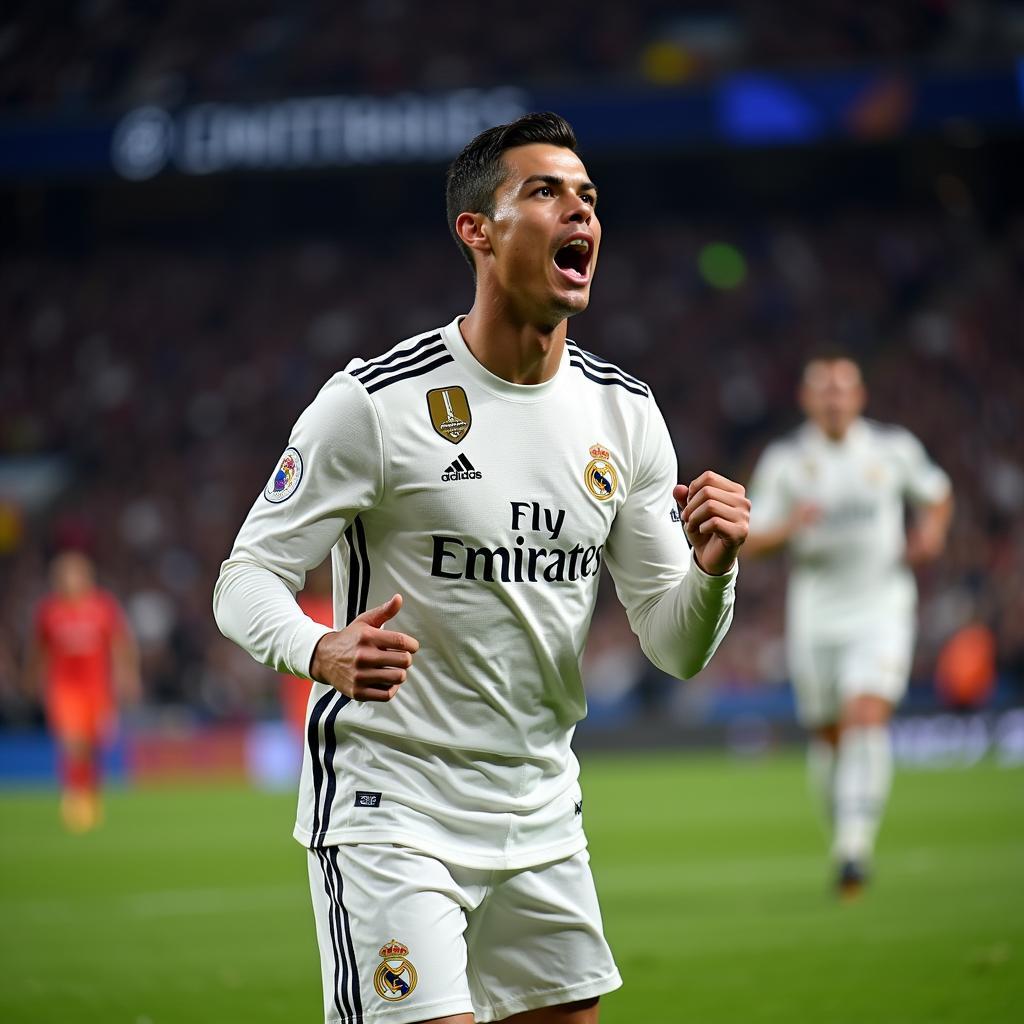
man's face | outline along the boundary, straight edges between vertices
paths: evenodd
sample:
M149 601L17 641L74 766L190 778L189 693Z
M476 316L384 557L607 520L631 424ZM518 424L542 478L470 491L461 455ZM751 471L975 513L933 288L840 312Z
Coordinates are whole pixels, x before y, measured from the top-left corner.
M55 591L63 596L73 598L88 592L93 588L93 573L90 561L83 555L77 552L65 552L55 559L52 566L52 580Z
M494 217L485 220L491 252L485 255L502 290L523 314L549 320L553 324L586 309L602 232L595 210L597 194L580 159L569 149L546 144L532 144L505 151L503 158L509 177L496 191Z
M815 360L806 365L800 395L801 405L808 418L829 436L837 440L842 438L853 421L859 416L865 405L866 394L859 369L856 364L847 359Z

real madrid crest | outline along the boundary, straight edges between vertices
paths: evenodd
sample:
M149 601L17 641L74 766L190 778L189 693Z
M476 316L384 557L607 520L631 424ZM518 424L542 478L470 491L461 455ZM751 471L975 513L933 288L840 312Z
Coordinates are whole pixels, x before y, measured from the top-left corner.
M610 499L617 489L618 479L617 471L612 463L609 451L600 445L596 444L589 449L591 460L587 465L584 474L584 481L588 490L597 500L604 501Z
M407 957L409 953L409 948L394 938L380 948L379 954L382 959L374 974L373 982L375 990L380 997L389 1001L395 1002L405 999L414 991L417 983L417 972Z
M433 428L442 437L454 444L458 444L469 431L472 423L472 416L465 390L460 385L430 390L427 394L428 408Z
M264 491L264 498L273 503L279 503L284 501L292 495L298 486L302 476L303 465L301 455L295 447L289 447L284 452Z

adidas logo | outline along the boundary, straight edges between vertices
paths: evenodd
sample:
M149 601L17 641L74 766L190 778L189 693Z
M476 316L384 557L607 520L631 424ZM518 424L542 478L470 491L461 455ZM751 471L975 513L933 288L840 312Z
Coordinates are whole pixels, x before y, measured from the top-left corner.
M463 453L454 461L447 468L441 476L442 482L449 482L461 480L476 479L482 479L482 473L476 470Z

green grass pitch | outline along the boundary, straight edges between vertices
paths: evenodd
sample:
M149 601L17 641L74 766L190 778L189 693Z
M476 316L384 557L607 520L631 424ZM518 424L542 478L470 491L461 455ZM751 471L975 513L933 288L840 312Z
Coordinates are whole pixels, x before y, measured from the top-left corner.
M831 1024L986 1024L1024 1020L1024 771L986 763L964 771L900 772L880 845L876 883L860 904L838 906L830 895L821 834L804 789L802 764L795 755L752 761L663 755L583 758L585 813L607 930L626 985L602 1001L602 1024L756 1024L764 1022ZM318 971L302 850L290 838L293 797L235 788L113 790L104 827L87 837L66 836L58 827L53 793L0 793L0 1022L299 1024L321 1020Z

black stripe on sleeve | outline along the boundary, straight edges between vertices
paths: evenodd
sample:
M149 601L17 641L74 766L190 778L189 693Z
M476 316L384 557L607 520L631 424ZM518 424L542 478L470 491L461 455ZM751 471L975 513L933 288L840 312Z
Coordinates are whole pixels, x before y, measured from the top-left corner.
M379 381L367 387L367 392L371 394L379 390L399 381L423 375L441 366L454 361L453 357L446 352L442 357L423 366L417 367Z
M600 373L609 373L617 375L627 382L646 389L646 385L642 381L627 373L619 367L615 365L602 360L592 354L581 349L573 344L570 349L571 356L576 356L591 369Z
M413 354L441 338L440 331L429 336L422 338L408 348L402 349L395 347L380 355L364 361L363 366L357 368L353 373L361 372L387 363L395 359L406 357Z
M385 364L376 367L365 366L352 371L352 375L365 384L384 374L405 368L436 355L445 349L444 342L439 340L436 344L424 349L409 357L402 359L395 359Z
M583 362L571 355L570 364L578 368L584 376L595 383L608 386L617 385L632 393L646 397L650 394L645 386L636 387L617 377L600 377L588 370Z

